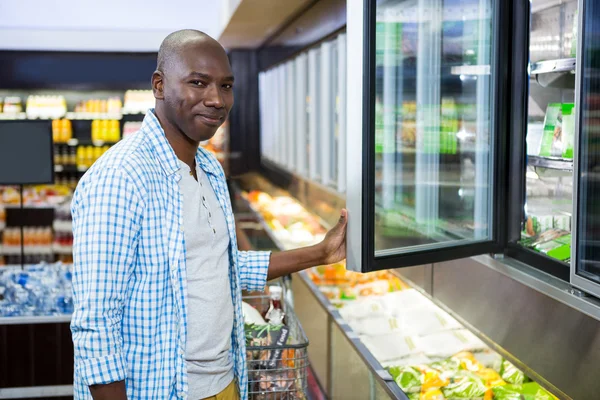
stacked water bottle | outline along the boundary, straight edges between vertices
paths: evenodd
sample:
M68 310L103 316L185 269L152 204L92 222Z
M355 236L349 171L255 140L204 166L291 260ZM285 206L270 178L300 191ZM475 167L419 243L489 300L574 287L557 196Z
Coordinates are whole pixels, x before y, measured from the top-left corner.
M43 316L69 314L73 313L72 288L71 284L72 278L72 265L59 263L49 264L43 263L27 267L23 269L15 267L6 267L0 270L0 317L37 316Z

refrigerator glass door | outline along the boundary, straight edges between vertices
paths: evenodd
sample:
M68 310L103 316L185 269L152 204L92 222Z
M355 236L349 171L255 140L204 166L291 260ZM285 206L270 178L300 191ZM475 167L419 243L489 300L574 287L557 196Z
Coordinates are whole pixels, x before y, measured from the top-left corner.
M369 33L363 47L366 59L362 68L367 77L360 91L351 86L362 71L350 61L348 71L348 206L350 214L348 266L353 269L368 270L421 264L484 253L496 249L495 205L498 201L497 190L496 151L499 137L496 130L497 102L497 36L499 5L497 0L389 0L385 1L366 1L362 10L362 26L353 23L360 13L359 2L349 1L348 41L358 40L358 31L362 28ZM353 61L356 50L349 46L348 59ZM356 108L355 100L362 97L363 109ZM361 141L360 156L354 146Z
M581 1L580 8L579 28L578 62L579 84L577 122L580 133L576 147L575 167L576 175L576 187L575 223L573 228L574 258L571 269L571 282L587 292L600 296L600 61L598 57L600 53L600 4L596 1Z

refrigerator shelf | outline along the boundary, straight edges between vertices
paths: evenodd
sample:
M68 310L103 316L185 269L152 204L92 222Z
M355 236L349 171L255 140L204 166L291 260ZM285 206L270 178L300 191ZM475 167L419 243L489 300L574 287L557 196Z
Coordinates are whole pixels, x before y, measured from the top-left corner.
M541 168L561 170L568 171L573 171L573 160L555 157L550 157L534 156L530 155L528 158L528 165L531 166Z
M560 59L537 62L532 64L531 67L530 74L534 75L550 73L569 72L574 72L576 68L576 58L567 58L565 59Z

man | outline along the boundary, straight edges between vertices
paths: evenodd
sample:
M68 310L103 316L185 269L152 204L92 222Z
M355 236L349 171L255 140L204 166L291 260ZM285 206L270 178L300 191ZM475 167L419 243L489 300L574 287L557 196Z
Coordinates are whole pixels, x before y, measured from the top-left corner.
M241 290L263 290L266 281L316 265L332 263L345 258L346 211L342 210L340 220L319 245L280 253L238 251L233 217L224 175L218 162L198 144L212 137L226 119L233 104L233 78L226 53L215 40L198 31L184 30L169 35L160 46L157 69L151 78L156 104L146 115L140 131L120 142L96 162L80 181L72 202L74 238L74 263L73 284L75 307L72 324L75 358L75 399L120 399L247 399L247 379Z

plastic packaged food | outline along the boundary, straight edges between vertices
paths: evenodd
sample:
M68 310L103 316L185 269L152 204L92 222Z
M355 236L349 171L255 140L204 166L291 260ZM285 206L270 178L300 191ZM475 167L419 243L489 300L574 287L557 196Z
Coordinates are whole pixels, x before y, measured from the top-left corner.
M500 372L502 379L509 383L514 384L522 384L528 382L529 378L520 370L510 362L505 359L502 363L502 368Z
M424 352L427 356L446 357L465 351L483 350L488 347L472 333L464 328L459 330L441 332L419 337L415 339L418 349Z
M404 336L400 334L389 334L375 337L361 337L361 340L378 361L384 362L405 357L414 354L421 353L416 347L413 338Z
M557 398L542 388L536 382L532 382L521 385L509 385L499 386L492 388L493 396L493 400L554 400Z
M472 372L466 371L459 371L451 378L451 382L446 386L441 389L446 399L468 399L470 400L483 399L488 389L482 379Z
M389 371L391 375L400 388L406 393L420 393L423 384L424 375L421 371L414 367L390 367Z

